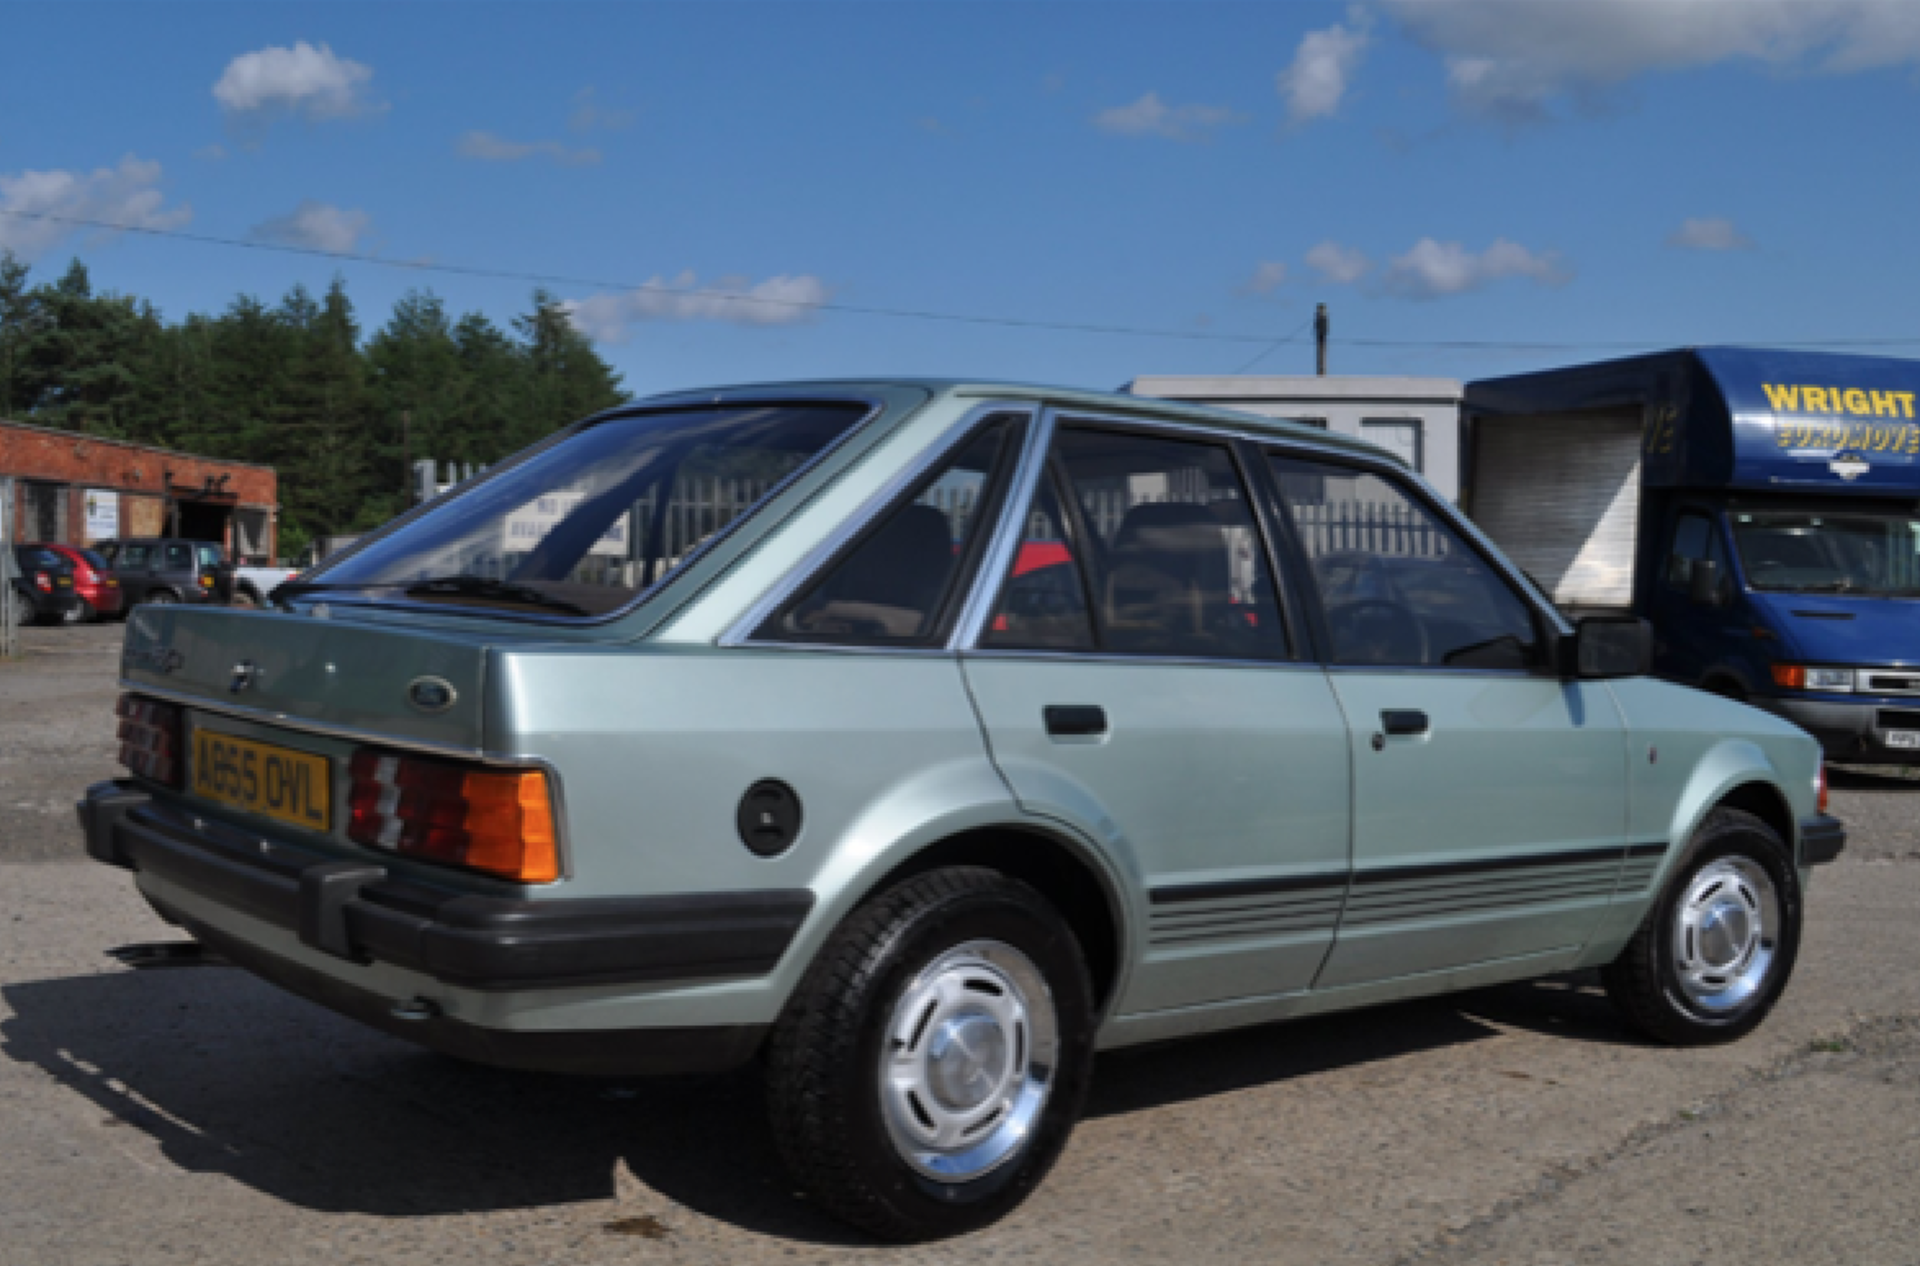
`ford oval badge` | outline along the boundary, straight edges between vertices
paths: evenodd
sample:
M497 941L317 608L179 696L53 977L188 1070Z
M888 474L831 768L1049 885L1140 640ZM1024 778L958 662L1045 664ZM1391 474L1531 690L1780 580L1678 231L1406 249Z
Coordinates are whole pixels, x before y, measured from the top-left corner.
M430 714L444 712L452 706L457 697L457 692L451 683L440 677L425 676L414 679L409 685L407 693L409 703L419 711Z

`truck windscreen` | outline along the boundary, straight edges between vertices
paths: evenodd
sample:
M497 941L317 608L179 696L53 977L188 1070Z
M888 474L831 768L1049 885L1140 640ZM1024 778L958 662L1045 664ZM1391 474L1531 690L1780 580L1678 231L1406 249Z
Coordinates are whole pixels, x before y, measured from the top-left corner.
M1832 513L1800 511L1740 512L1729 514L1746 578L1754 589L1811 593L1855 593L1867 596L1920 597L1920 515L1858 511Z

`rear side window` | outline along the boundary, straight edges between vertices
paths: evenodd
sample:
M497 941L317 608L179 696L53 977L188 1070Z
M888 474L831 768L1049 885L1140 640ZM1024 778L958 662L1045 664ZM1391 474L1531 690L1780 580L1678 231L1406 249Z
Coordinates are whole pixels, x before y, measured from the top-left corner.
M191 552L187 546L180 544L167 544L163 546L164 552L164 565L167 570L186 570L193 567Z
M991 647L1084 648L1089 634L1083 621L1090 610L1092 649L1111 654L1240 660L1286 658L1288 644L1265 552L1244 485L1229 449L1217 444L1139 433L1067 427L1056 437L1049 481L1044 481L1028 517L1026 535L983 643Z
M1333 662L1346 665L1527 669L1537 658L1538 637L1530 608L1498 573L1455 529L1396 481L1362 469L1274 454L1270 460L1284 506L1311 566L1328 627Z
M1025 517L1021 537L994 616L982 639L983 646L1003 649L1092 650L1096 646L1085 587L1085 573L1053 478L1043 478L1029 513Z
M117 566L124 570L139 569L149 567L153 552L152 545L135 543L121 546L114 556Z
M958 599L958 581L979 549L991 515L989 505L1013 449L1010 437L1018 432L1016 416L992 418L963 443L953 457L919 482L914 491L755 634L756 639L856 645L929 645L942 641Z

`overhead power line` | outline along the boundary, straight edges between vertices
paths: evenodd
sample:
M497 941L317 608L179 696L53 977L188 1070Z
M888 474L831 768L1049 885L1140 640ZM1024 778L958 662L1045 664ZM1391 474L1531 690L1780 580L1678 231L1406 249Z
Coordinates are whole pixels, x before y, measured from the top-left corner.
M1299 336L1305 325L1276 341L1271 334L1123 326L817 301L779 299L717 288L623 281L416 260L399 260L360 253L119 223L82 217L0 208L0 216L222 247L316 258L416 272L708 299L754 306L925 321L1112 336L1268 345L1238 373ZM1702 340L1657 340L1564 342L1481 340L1412 340L1344 338L1342 345L1388 349L1526 352L1639 351L1697 343ZM1788 349L1818 349L1920 346L1920 337L1807 340L1737 340Z

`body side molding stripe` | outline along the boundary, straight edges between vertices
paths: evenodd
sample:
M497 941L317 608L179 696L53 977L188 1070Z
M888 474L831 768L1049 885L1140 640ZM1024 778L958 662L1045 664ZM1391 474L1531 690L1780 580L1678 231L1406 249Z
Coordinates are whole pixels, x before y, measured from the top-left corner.
M1382 868L1355 872L1351 878L1355 887L1440 877L1561 866L1566 867L1664 856L1670 846L1665 842L1646 842L1587 849L1478 858L1457 862ZM1156 907L1193 902L1346 888L1349 877L1340 871L1327 873L1161 886L1150 890L1150 903Z

